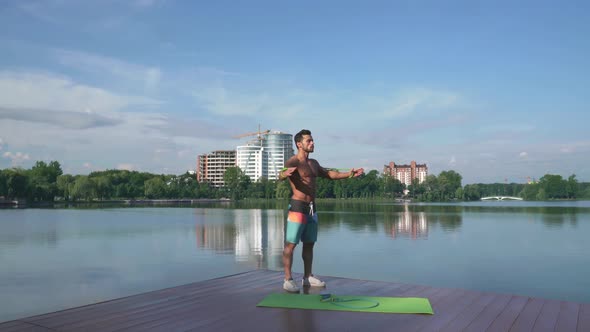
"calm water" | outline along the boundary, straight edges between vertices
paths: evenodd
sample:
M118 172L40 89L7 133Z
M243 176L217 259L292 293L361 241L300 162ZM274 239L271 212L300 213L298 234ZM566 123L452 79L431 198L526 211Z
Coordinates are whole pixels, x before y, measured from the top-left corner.
M0 321L4 321L241 272L257 268L282 269L281 260L285 211L283 201L266 205L213 205L167 208L39 209L0 209ZM320 231L314 262L315 274L510 293L590 303L590 202L487 202L454 204L378 204L335 202L319 202ZM302 272L299 245L295 254L294 271ZM277 290L281 289L282 280L277 280Z

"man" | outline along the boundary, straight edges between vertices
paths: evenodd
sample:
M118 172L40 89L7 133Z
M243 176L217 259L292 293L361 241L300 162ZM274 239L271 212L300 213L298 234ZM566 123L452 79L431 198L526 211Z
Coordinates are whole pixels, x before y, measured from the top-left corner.
M302 282L303 287L324 287L326 283L312 275L313 248L317 238L317 216L315 208L316 178L321 177L334 180L357 177L364 173L364 169L353 169L349 172L340 172L324 168L315 160L308 157L314 150L314 142L309 130L304 129L295 135L294 139L297 149L297 154L289 159L285 164L287 168L280 172L279 181L288 178L293 192L289 207L283 258L285 277L283 288L290 292L300 292L297 284L292 278L291 272L293 259L293 252L299 241L303 242L302 256L304 264L304 274Z

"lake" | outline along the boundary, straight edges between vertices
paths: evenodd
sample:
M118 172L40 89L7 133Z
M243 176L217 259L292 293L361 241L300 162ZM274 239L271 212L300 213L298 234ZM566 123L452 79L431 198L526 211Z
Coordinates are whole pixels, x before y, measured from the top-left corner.
M123 207L24 209L0 209L0 322L242 272L259 268L282 270L281 256L283 244L286 200L264 203L210 203L178 207ZM318 242L315 247L314 274L324 275L506 293L590 303L590 202L485 202L442 204L403 204L378 202L322 201L316 204L320 223ZM295 251L293 271L302 272L301 245ZM276 280L277 291L281 290L283 280Z

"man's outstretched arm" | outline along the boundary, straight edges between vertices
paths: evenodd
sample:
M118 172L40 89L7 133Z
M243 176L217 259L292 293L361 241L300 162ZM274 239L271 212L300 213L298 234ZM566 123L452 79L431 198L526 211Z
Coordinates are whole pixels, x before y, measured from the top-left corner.
M353 168L348 172L339 172L338 170L330 169L326 169L320 166L320 172L322 177L328 178L333 180L349 178L361 176L361 175L365 173L363 168L359 168L357 169Z

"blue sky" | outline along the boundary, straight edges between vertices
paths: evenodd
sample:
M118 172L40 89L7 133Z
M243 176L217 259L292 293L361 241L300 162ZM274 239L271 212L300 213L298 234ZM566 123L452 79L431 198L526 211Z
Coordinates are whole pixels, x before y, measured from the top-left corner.
M521 182L547 174L576 175L580 181L590 181L590 118L590 6L589 2L527 1L239 1L110 0L96 1L51 0L37 1L1 1L0 7L0 169L16 166L30 168L36 160L58 160L67 174L86 174L92 171L117 168L172 174L194 169L197 155L221 149L232 149L245 142L231 137L263 128L296 134L301 128L311 129L317 146L313 157L326 167L380 169L390 161L427 163L431 174L453 169L463 175L463 183Z

